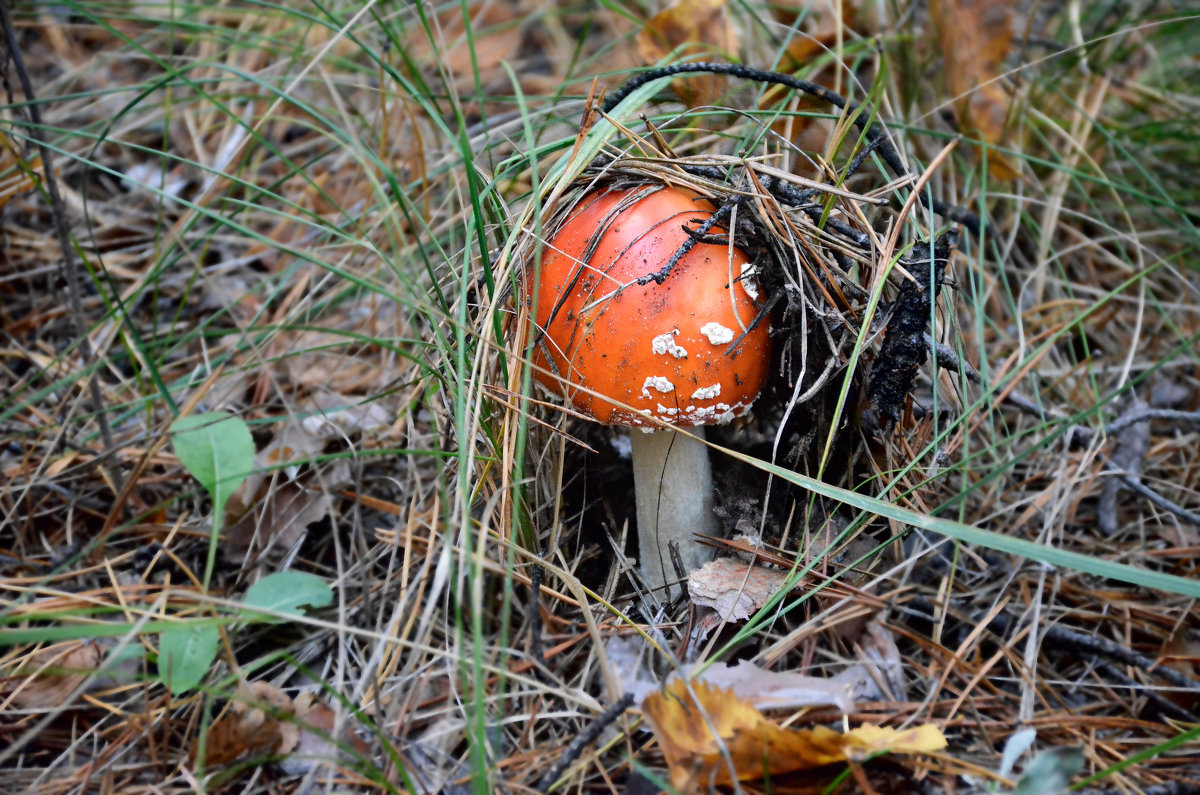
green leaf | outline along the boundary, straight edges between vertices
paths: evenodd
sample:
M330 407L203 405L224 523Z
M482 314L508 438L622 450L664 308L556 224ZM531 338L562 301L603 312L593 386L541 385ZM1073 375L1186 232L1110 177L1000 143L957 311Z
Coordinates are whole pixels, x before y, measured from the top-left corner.
M212 625L182 623L164 630L160 635L158 663L159 678L169 689L173 695L179 695L195 687L201 681L216 659L220 636L218 626Z
M323 579L311 574L295 571L283 571L268 576L249 586L242 602L248 607L300 617L305 613L300 606L322 607L331 603L333 596L329 586ZM286 619L274 616L255 615L254 619L277 624Z
M253 468L255 451L249 428L243 420L226 412L213 412L180 418L172 424L173 445L177 456L192 476L196 478L212 497L215 523L222 514L228 498L246 479Z
M1041 753L1032 759L1014 790L1012 795L1058 795L1068 788L1071 778L1081 772L1084 766L1084 756L1081 748L1056 748Z

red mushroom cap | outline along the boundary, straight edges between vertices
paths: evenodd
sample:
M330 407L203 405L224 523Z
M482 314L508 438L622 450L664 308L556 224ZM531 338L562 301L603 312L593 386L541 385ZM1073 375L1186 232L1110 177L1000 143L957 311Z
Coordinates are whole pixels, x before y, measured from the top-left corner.
M743 277L751 262L739 248L699 242L678 262L663 283L636 284L637 279L659 271L688 238L681 226L696 227L715 212L712 204L689 190L649 185L643 188L594 192L583 198L544 248L539 283L527 278L526 291L532 301L536 291L535 319L540 339L535 357L540 383L565 393L577 410L607 424L654 425L648 416L673 425L704 425L725 422L748 411L765 383L770 357L769 329L765 321L742 336L758 314L753 284ZM605 396L609 401L582 390L581 386Z

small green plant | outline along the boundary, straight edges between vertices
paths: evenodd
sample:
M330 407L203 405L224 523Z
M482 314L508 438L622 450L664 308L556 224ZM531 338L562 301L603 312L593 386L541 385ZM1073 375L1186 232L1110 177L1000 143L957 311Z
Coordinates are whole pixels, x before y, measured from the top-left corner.
M204 589L208 589L214 568L224 509L229 498L245 481L253 468L255 451L252 437L245 421L226 412L214 412L178 418L171 426L172 439L176 454L182 464L210 495L213 505L212 527L203 581Z
M160 633L158 668L160 679L175 696L184 693L198 685L217 657L220 640L218 619L203 619L181 623ZM325 607L332 601L332 593L327 583L316 575L295 571L284 571L269 575L250 586L241 601L246 609L241 614L246 623L278 623L288 620L286 616L301 617L304 613L302 606Z
M206 591L211 581L225 504L233 492L245 482L253 467L255 450L249 429L243 420L224 411L182 417L171 426L175 453L187 470L210 494L213 505L212 529L203 583ZM158 668L161 681L177 696L198 685L217 656L220 640L219 618L204 618L165 629L160 635ZM247 622L277 623L303 615L302 605L321 607L331 603L332 594L327 583L315 575L294 571L285 571L269 575L250 586L242 600L246 610L241 614Z
M188 622L164 630L160 635L158 664L159 680L175 695L179 695L195 687L202 679L217 655L220 638L218 625Z
M1056 795L1065 791L1069 788L1071 780L1083 770L1085 762L1083 749L1078 747L1053 748L1038 754L1031 760L1014 790L1013 795Z

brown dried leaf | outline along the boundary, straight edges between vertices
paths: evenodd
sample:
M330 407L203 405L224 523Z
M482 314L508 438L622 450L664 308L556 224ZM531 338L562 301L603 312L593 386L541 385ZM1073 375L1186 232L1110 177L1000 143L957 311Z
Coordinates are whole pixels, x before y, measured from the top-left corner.
M859 760L880 752L923 753L945 748L945 740L938 728L928 725L901 731L882 727L864 726L843 734L821 726L802 730L784 729L766 718L758 710L727 691L696 681L689 687L679 679L646 699L642 707L668 763L671 784L682 793L698 792L713 785L730 784L736 780L754 780L849 760Z
M857 16L859 3L842 0L807 0L789 5L785 3L772 6L776 20L796 32L788 41L781 66L788 72L804 68L810 61L835 47L839 29L853 27Z
M289 726L295 731L289 742L280 748L280 752L287 755L280 763L286 773L293 775L305 774L320 764L338 759L342 753L338 743L334 738L337 725L337 714L328 704L317 700L312 693L301 693L295 700L296 724ZM352 718L343 722L342 731L335 736L343 745L347 745L361 755L368 754L369 746L360 738L358 722Z
M324 517L332 508L332 500L327 492L307 488L297 480L301 467L322 451L327 435L313 432L303 422L285 425L270 443L255 454L255 470L231 496L225 510L225 543L222 548L226 559L241 564L246 562L251 552L258 555L273 549L288 550L303 538L308 526ZM344 485L326 480L322 484L330 489Z
M701 640L722 621L741 621L747 619L767 602L774 593L784 586L787 576L786 571L751 565L735 558L718 558L691 572L688 578L688 590L691 601L703 611L697 622L694 637Z
M1182 628L1175 633L1164 647L1161 654L1162 664L1185 676L1195 679L1200 678L1200 632L1187 628ZM1200 694L1193 690L1169 689L1162 694L1174 703L1187 709L1194 710L1200 703Z
M688 583L689 594L694 604L715 609L721 619L732 621L747 619L786 583L787 575L786 571L755 566L734 558L721 558L709 562L689 574Z
M315 437L323 439L338 437L353 432L371 433L385 430L394 419L394 413L379 401L365 402L361 399L325 391L315 393L303 408L312 414L301 421L302 427Z
M268 444L256 453L254 471L232 495L226 507L225 524L230 525L242 517L248 509L265 496L269 480L275 477L277 471L281 472L290 480L294 480L299 473L299 468L311 461L313 457L320 453L325 443L325 437L315 435L299 424L288 424L282 428Z
M678 0L646 22L637 37L638 51L647 65L656 64L671 55L684 56L703 54L714 56L722 56L737 52L737 37L728 15L725 0ZM673 87L686 105L693 107L715 103L724 92L725 78L714 75L695 75L673 81Z
M930 9L945 62L945 79L948 92L955 101L961 129L969 136L977 137L990 144L1001 145L1008 139L1007 120L1012 101L1005 87L995 78L1002 73L1004 60L1009 51L1013 37L1011 4L1002 0L932 0ZM989 172L994 179L1008 180L1019 176L1019 171L1011 159L994 150L988 152Z
M3 706L11 705L19 709L47 709L60 706L84 681L98 666L103 655L103 649L94 641L84 642L74 641L50 646L39 651L21 663L5 683L4 688L8 695Z
M889 692L885 693L890 700L907 700L907 686L904 674L904 667L901 655L892 632L884 623L881 615L875 615L868 621L856 647L864 664L874 668L878 675L876 681L881 682Z
M332 509L332 499L328 493L302 487L293 481L280 484L268 489L262 498L262 502L246 513L227 530L227 542L223 545L223 553L228 560L244 563L251 552L256 556L275 550L284 551L289 550L304 538L310 525L323 519Z
M253 682L240 687L238 699L230 702L228 709L210 728L205 749L205 766L218 766L228 764L245 755L256 753L271 754L277 752L283 741L286 723L272 713L292 714L292 701L285 693L265 682ZM199 749L198 743L192 747L191 755L194 761Z
M389 378L390 369L367 357L347 357L345 333L341 331L308 331L289 334L287 344L294 353L281 362L278 371L285 382L307 390L320 386L345 394L368 394L380 392Z
M440 37L436 47L432 46L424 30L416 27L409 41L408 55L415 63L425 63L437 58L454 78L461 92L468 95L473 92L473 70L477 68L484 83L488 82L496 75L503 76L501 65L503 61L512 61L519 55L522 41L521 15L512 3L494 1L469 3L467 9L471 26L471 46L469 46L461 6L456 4L437 14L432 28Z
M256 753L283 756L280 764L288 774L304 774L323 761L336 760L340 754L339 744L330 739L336 729L336 713L325 703L317 700L311 693L301 693L294 700L279 689L265 682L252 682L241 685L237 699L229 703L228 710L210 727L205 754L206 765L221 766ZM357 721L345 721L341 735L343 743L365 755L370 747L361 739ZM195 745L191 754L194 761L198 749Z

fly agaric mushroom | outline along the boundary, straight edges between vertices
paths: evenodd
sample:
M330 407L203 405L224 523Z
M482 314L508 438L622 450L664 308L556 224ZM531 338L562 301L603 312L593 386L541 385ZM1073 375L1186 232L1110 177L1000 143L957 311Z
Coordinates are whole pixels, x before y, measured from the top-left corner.
M713 205L689 190L665 186L591 192L580 200L545 246L538 279L526 278L539 338L534 361L540 383L564 394L578 411L606 424L632 426L631 439L640 558L643 577L652 589L665 587L672 569L668 544L676 542L686 571L700 567L708 555L692 534L716 534L711 471L702 426L726 423L748 411L761 390L769 368L770 340L766 323L756 325L755 285L746 281L750 260L734 246L697 241L660 282L643 278L661 271L689 237L683 226L694 228L714 214ZM661 424L690 428L692 436L661 428Z

